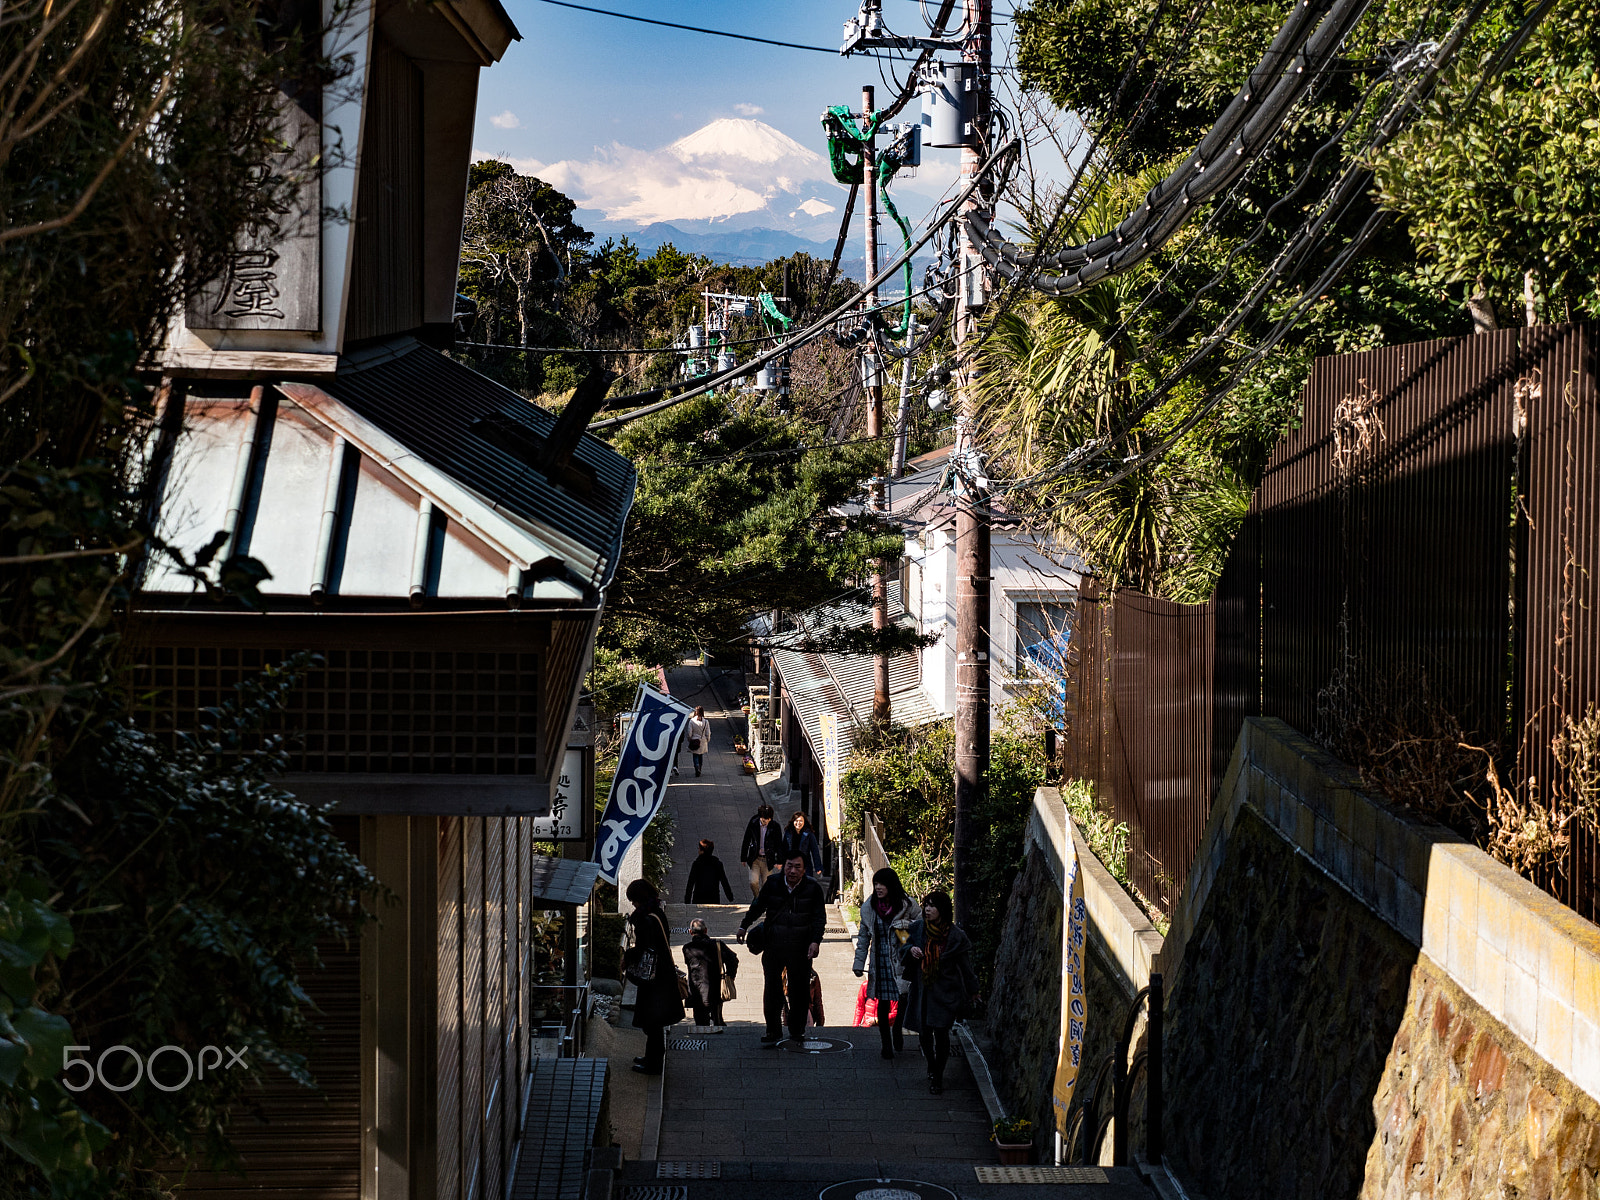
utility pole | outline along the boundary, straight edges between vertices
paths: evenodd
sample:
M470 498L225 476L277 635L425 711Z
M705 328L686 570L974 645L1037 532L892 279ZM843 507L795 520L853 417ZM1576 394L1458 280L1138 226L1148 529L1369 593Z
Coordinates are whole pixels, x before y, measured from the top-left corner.
M956 550L957 562L956 635L954 891L955 922L971 930L978 889L976 851L981 837L980 812L990 755L990 515L987 496L980 492L971 471L957 470ZM982 168L989 123L991 0L964 0L966 38L962 59L974 66L972 125L962 152L962 174L970 179ZM963 221L960 231L963 275L958 295L954 334L959 355L975 335L975 316L987 297L984 263ZM974 464L977 366L969 360L958 375L956 463ZM987 209L988 203L977 188L966 202L966 209Z
M865 281L870 284L878 272L875 134L863 144L863 184L866 195L865 222ZM867 396L867 436L875 440L883 435L882 369L868 341L862 363ZM873 722L885 726L891 719L888 656L880 651L874 655ZM872 620L874 632L881 638L888 625L888 576L883 560L878 560L872 579ZM886 508L883 478L875 475L870 487L871 505L880 512ZM862 118L864 124L872 120L875 92L871 85L862 88ZM877 290L869 287L863 298L868 314L877 307Z

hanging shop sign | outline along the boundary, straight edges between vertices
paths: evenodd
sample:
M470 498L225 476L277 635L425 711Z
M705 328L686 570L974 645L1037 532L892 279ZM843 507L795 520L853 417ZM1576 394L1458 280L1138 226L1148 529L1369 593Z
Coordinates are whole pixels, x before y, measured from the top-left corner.
M693 710L654 689L641 685L631 716L604 813L597 828L594 861L600 865L600 878L616 886L625 854L641 836L659 810L680 741Z
M558 842L586 840L593 817L594 768L592 746L568 746L565 751L549 814L533 818L533 840Z

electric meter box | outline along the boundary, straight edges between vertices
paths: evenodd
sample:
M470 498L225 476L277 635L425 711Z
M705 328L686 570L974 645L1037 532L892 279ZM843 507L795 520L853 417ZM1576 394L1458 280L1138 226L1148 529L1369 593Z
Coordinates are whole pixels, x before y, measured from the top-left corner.
M976 64L960 63L937 63L930 79L930 89L923 94L923 145L939 148L959 148L975 143L976 93Z
M904 155L902 166L909 168L916 168L921 166L922 135L924 127L921 123L907 122L888 125L887 131L894 143L898 143L904 138L903 151Z

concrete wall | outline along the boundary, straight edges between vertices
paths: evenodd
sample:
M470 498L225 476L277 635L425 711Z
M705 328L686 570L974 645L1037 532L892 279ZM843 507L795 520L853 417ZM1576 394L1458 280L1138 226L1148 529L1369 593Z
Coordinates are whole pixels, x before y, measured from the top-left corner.
M1031 537L1022 531L995 529L991 545L991 703L998 707L1013 700L1017 691L1007 685L1015 676L1016 605L1020 601L1048 600L1069 601L1076 596L1083 575L1075 567L1056 564ZM957 581L953 526L941 526L923 530L920 550L913 558L907 605L925 633L945 633L944 639L921 651L922 686L927 697L946 716L954 712L955 684L955 609ZM1064 551L1046 546L1053 553L1064 556Z
M1600 930L1446 829L1361 793L1356 774L1280 722L1254 719L1246 724L1164 944L1123 892L1080 844L1091 921L1089 1063L1115 1041L1127 1000L1155 968L1167 978L1166 1090L1168 1159L1188 1187L1215 1200L1292 1197L1600 1200ZM1053 791L1040 789L1002 944L989 1023L1002 1096L1013 1110L1049 1124L1048 1094L1058 1031L1061 850L1069 823Z

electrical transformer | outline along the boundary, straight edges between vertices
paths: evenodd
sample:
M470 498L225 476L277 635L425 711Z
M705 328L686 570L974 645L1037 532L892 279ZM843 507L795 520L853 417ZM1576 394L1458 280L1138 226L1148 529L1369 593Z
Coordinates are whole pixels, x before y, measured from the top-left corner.
M929 90L924 93L922 120L924 128L923 144L930 147L955 148L966 146L975 142L976 92L976 68L973 63L936 63L929 79Z

